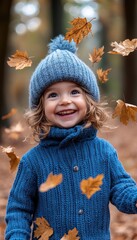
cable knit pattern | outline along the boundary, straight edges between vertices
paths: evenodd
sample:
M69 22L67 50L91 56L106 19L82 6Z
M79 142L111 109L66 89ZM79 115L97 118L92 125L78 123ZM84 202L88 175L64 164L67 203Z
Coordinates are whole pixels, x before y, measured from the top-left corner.
M137 190L136 183L124 169L119 161L115 150L111 144L104 140L96 137L96 130L92 128L84 129L80 126L75 126L74 128L64 129L53 127L50 132L47 138L41 141L37 146L33 148L24 155L20 163L17 175L8 200L6 219L7 225L5 240L30 240L30 228L32 221L39 217L44 217L49 223L54 230L54 234L49 238L52 240L60 240L64 234L75 227L77 228L81 240L110 240L110 234L109 225L110 223L109 200L121 211L128 213L137 213L137 209L135 206L137 199ZM104 174L103 184L100 191L94 194L89 200L82 193L80 189L80 183L82 179L88 179L90 176L95 177L99 174ZM54 174L63 173L63 182L56 187L44 193L39 192L39 187L46 179L50 172Z

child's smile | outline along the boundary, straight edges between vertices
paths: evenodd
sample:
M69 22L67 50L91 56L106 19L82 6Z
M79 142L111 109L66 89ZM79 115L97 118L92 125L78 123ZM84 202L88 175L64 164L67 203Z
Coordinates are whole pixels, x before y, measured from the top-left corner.
M72 82L66 81L64 82L59 82L51 85L46 91L44 95L44 106L45 114L48 120L53 123L53 125L65 128L73 127L74 126L83 120L86 114L87 110L87 106L85 98L85 96L82 89L76 84Z

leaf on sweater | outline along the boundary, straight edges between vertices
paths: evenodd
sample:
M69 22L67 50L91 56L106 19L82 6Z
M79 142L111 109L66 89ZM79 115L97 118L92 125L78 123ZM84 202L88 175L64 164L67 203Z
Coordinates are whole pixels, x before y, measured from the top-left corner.
M60 239L63 240L79 240L80 238L80 237L76 235L78 235L78 231L75 227L74 229L68 231L68 234L64 234L64 236Z
M113 50L108 52L108 53L113 54L121 54L123 56L128 56L129 54L137 49L137 38L135 39L131 39L133 40L126 39L125 41L118 43L116 41L111 43L111 46L114 47Z
M78 45L86 35L88 35L89 32L91 32L92 25L90 21L89 23L86 18L81 18L77 17L79 18L74 18L70 23L73 27L69 29L66 30L70 30L66 33L65 38L67 40L72 41L72 38ZM91 22L93 20L92 18Z
M63 175L61 174L55 175L54 176L51 172L48 176L46 181L40 185L39 191L41 192L45 192L57 186L61 183L63 179Z
M104 53L104 45L103 47L96 49L98 48L94 48L92 54L89 54L89 59L91 62L92 63L96 63L100 62Z
M15 67L16 70L20 69L18 70L20 70L26 67L30 67L32 64L32 60L28 57L28 53L26 51L22 51L16 50L15 54L11 55L11 57L9 57L9 61L8 59L7 64L11 67Z
M34 220L34 222L37 226L36 230L34 230L34 237L38 238L40 240L48 240L49 238L53 233L53 227L52 229L48 222L45 218L41 217L42 218L37 218L35 222Z
M103 71L101 68L99 69L97 69L97 74L98 78L101 83L104 83L108 81L108 74L111 70L111 68L108 69Z
M16 108L12 108L9 113L1 117L3 118L0 119L5 120L11 117L15 114L16 114L17 110Z
M17 140L23 131L24 130L23 127L20 122L18 123L17 124L12 126L9 128L5 128L4 131L8 134L9 138L16 140Z
M116 103L117 101L117 105L112 116L114 118L119 116L120 122L121 122L126 125L128 124L129 120L131 120L135 122L137 121L136 115L137 113L137 106L126 103L125 102L121 100L117 100Z
M13 148L9 146L10 147L6 147L6 148L1 146L2 152L6 153L7 155L10 159L10 168L11 172L14 172L16 169L20 161L20 159L15 153Z
M100 190L100 186L102 185L102 180L104 176L105 175L101 174L99 175L98 175L94 178L90 177L87 179L83 179L80 184L80 186L82 193L86 195L88 199L90 199L92 195L96 193L96 192Z

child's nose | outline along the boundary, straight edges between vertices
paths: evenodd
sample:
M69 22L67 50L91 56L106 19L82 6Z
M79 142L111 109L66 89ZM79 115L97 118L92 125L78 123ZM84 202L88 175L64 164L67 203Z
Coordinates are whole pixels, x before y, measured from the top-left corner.
M66 105L71 103L71 98L67 95L64 94L61 98L60 101L60 105Z

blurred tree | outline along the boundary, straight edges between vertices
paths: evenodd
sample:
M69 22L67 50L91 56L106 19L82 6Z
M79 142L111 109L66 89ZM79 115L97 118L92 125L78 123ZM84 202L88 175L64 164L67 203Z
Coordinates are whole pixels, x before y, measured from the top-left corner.
M52 26L52 35L51 37L53 38L60 34L63 34L63 5L62 0L50 0L51 4L51 20L52 24L51 22Z
M135 52L130 54L129 55L128 57L124 57L124 89L125 101L130 103L133 104L137 104L137 82L136 84L137 76L136 62L137 60L137 55ZM137 21L137 1L135 0L124 0L123 2L124 6L125 20L125 39L130 39L130 40L136 37L137 31L136 25Z
M10 13L12 2L12 0L4 1L6 0L1 0L0 9L0 25L1 33L0 50L0 57L1 61L0 66L0 131L3 124L2 120L1 122L1 117L5 112L6 114L6 107L4 93L4 89L6 78L5 80L4 70L6 54L8 38L8 31L10 19ZM0 136L1 138L1 133Z

